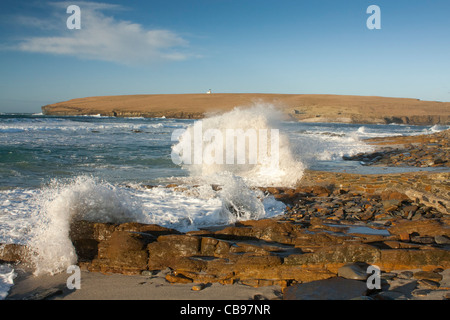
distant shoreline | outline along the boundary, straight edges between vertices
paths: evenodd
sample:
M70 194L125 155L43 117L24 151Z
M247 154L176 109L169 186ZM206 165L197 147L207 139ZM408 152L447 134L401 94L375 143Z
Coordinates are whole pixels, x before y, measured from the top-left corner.
M142 95L126 95L79 98L43 106L42 111L44 115L72 116L77 115L94 115L124 117L133 117L193 119L202 119L210 114L226 112L236 107L243 107L258 103L264 103L273 104L281 109L286 115L287 119L302 122L325 122L371 124L388 124L393 123L415 125L450 125L450 102L422 101L417 99L368 96L331 95L307 94L251 94L214 93L210 94L164 94Z

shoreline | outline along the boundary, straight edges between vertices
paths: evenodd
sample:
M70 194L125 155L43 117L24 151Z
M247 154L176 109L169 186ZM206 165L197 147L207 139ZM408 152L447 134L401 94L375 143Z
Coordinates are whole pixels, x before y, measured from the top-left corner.
M128 299L169 300L233 300L336 299L328 293L336 286L348 299L383 300L449 300L450 295L450 175L444 163L437 163L442 166L443 172L420 171L403 173L375 174L357 174L338 172L307 171L299 185L294 188L260 188L265 193L286 204L287 210L283 215L268 219L241 221L232 225L183 233L156 225L145 225L133 222L118 224L75 221L71 225L70 238L77 252L82 278L82 289L74 291L66 288L67 274L34 277L26 267L27 248L15 245L5 245L0 252L0 260L15 266L19 275L6 300L28 299L81 300L124 300ZM436 134L411 137L388 137L371 141L383 145L413 144L417 147L431 143L433 147L425 150L429 155L448 142L448 130ZM366 290L365 281L369 278L364 268L371 265L380 267L383 287L374 291ZM317 293L311 295L311 285ZM173 184L166 187L177 189ZM355 286L357 290L349 292Z
M91 97L74 99L43 106L41 111L45 115L58 115L62 116L81 115L94 115L124 117L138 117L192 119L201 119L211 114L229 111L238 106L249 106L256 103L264 103L276 105L286 116L288 120L303 122L325 122L365 124L388 124L433 125L437 124L450 125L450 102L422 101L416 99L363 96L305 94L234 94L214 93L212 94L163 94Z
M300 285L329 286L328 280L343 278L341 268L355 269L362 262L380 267L384 288L368 296L364 291L352 298L427 300L447 299L450 292L450 219L448 212L440 210L439 203L428 198L431 193L423 192L428 197L418 198L399 187L412 186L411 177L423 183L426 176L432 188L440 190L442 186L437 179L441 173L429 176L425 173L387 175L390 186L379 185L378 176L320 172L308 172L309 177L314 183L293 189L283 188L264 188L267 192L290 207L284 215L261 220L242 221L232 225L184 233L158 226L127 223L116 225L80 221L72 223L71 238L77 250L82 278L82 289L74 291L66 288L66 281L70 275L64 273L34 277L20 262L16 265L19 275L9 293L7 299L135 300L143 299L158 300L250 300L259 299L278 300L289 299L289 292L301 292ZM14 265L26 256L19 246L8 246L1 252L0 259ZM331 186L333 175L339 185ZM443 174L444 186L450 174ZM377 190L361 190L376 186ZM429 278L417 278L424 273ZM108 288L106 292L97 288ZM356 282L365 283L361 278ZM352 277L344 279L355 281Z

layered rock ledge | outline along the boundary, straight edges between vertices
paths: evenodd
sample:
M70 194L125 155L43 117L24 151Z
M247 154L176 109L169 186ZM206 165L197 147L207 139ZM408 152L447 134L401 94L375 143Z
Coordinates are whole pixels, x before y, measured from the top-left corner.
M156 225L133 223L114 224L83 221L74 221L71 226L70 237L78 255L78 264L84 269L92 272L134 274L152 273L161 270L169 270L165 279L172 283L218 283L227 284L239 283L256 286L278 285L285 288L304 283L338 277L345 266L352 263L377 266L385 273L395 270L419 269L423 271L444 270L450 268L450 217L416 199L412 199L405 194L397 191L387 190L379 194L369 195L341 189L332 190L323 186L292 189L280 188L268 188L264 190L284 202L289 206L286 214L275 219L242 221L232 225L185 233ZM0 261L15 262L26 260L26 248L18 245L2 245L0 252Z
M408 166L417 167L450 167L450 129L440 132L431 134L414 136L406 136L375 138L364 140L368 143L376 147L376 151L369 153L363 153L352 156L343 157L345 160L360 161L365 165L400 167Z

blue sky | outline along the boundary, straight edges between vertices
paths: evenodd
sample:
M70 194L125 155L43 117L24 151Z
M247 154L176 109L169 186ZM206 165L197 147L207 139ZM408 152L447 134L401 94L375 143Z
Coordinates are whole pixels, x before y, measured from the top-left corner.
M395 0L350 0L277 0L193 0L59 1L1 0L0 8L0 112L40 112L41 105L82 97L107 95L177 93L202 93L212 88L213 92L244 93L339 94L418 98L424 100L450 101L450 0ZM366 27L367 7L374 4L381 8L381 30L370 30ZM70 15L66 12L68 5L78 5L81 10L81 30L67 30L66 22Z

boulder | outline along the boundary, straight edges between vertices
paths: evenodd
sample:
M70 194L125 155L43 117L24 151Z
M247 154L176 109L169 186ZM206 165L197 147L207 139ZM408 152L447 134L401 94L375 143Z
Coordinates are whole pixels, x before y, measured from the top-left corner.
M17 244L0 244L0 262L14 263L21 262L25 262L28 255L28 250L26 246Z
M365 263L360 263L356 262L356 263L347 264L343 266L338 269L338 276L339 276L346 279L359 280L367 280L369 274L367 273L367 269L369 265Z
M148 254L146 248L150 240L144 235L126 231L114 231L109 239L100 243L98 247L98 258L93 260L94 265L104 271L112 271L119 270L119 272L130 274L138 274L143 270L147 270Z

